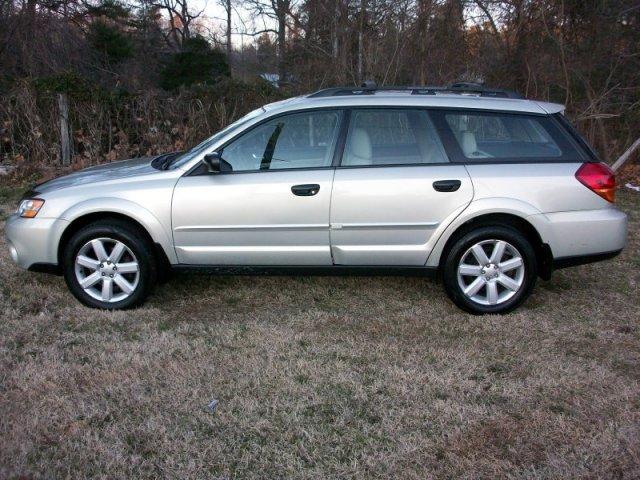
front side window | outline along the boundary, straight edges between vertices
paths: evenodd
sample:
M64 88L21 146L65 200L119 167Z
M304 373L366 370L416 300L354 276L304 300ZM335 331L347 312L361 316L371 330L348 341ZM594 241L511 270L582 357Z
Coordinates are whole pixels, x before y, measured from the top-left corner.
M337 111L315 111L277 117L254 128L225 147L221 157L230 164L234 171L245 171L324 167L330 166L332 162L332 154L340 122L341 113Z
M264 108L259 108L250 112L243 117L237 120L212 136L206 139L202 142L188 151L183 153L172 160L169 168L174 169L181 167L201 153L207 150L225 136L239 129L251 121L265 112Z
M347 139L341 165L346 166L396 165L443 163L448 161L442 145L427 112L423 110L399 109L363 109L352 111Z
M450 128L465 160L478 161L496 159L504 161L539 160L550 160L583 161L575 146L550 118L541 116L512 114L452 112L443 114L447 125Z

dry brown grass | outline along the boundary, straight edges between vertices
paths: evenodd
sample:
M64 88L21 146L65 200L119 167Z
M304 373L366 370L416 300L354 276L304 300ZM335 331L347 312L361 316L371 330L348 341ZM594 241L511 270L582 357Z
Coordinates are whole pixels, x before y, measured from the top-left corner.
M640 469L640 195L623 192L619 203L631 215L629 246L620 257L607 262L557 272L550 282L540 282L531 299L516 313L506 316L475 317L462 313L448 301L435 281L414 278L242 277L181 276L160 287L145 307L132 312L102 312L83 308L68 293L61 278L23 272L13 266L2 243L0 251L0 477L205 478L639 478ZM213 415L204 409L213 397L221 402ZM10 208L5 191L4 212Z

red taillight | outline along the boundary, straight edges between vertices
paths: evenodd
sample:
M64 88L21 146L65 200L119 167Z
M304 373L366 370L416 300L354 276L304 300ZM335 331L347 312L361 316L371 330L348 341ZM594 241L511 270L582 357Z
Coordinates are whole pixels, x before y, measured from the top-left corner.
M585 163L575 172L575 177L588 188L606 200L613 203L615 199L615 189L616 185L614 172L604 163Z

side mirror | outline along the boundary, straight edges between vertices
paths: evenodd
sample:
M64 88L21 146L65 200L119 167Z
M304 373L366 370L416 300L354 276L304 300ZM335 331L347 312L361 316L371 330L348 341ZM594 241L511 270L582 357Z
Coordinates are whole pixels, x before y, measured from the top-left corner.
M213 152L213 153L205 155L203 159L203 163L207 166L209 172L214 173L229 172L233 170L232 166L226 161L221 157L221 152Z

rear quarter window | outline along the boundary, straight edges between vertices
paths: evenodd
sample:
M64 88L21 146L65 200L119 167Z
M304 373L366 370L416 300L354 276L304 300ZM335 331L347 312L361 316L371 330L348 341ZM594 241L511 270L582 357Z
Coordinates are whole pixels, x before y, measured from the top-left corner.
M552 117L521 114L485 112L450 111L441 113L440 123L448 132L454 152L452 156L458 161L469 162L534 162L557 161L578 162L585 161L585 157L575 142Z

